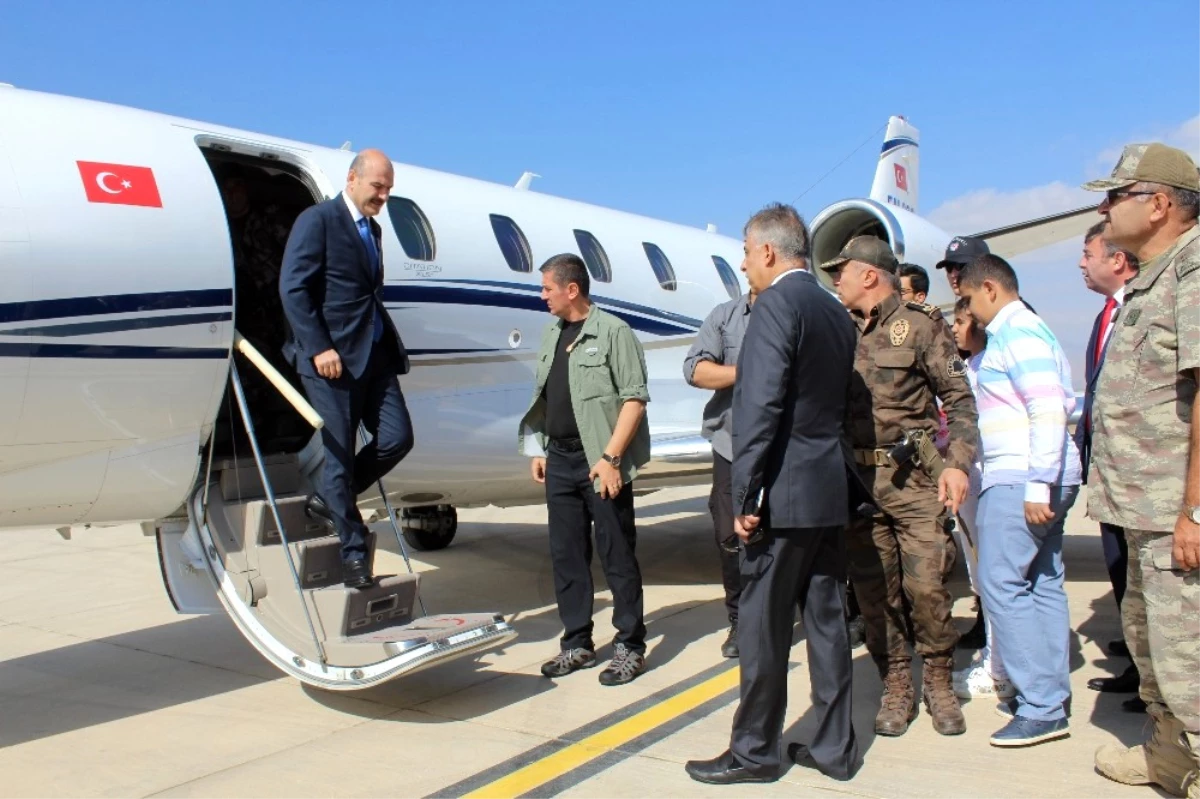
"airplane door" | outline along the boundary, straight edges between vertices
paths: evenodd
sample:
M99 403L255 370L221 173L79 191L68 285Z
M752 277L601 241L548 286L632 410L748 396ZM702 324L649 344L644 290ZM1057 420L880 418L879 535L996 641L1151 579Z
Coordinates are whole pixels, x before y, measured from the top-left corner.
M29 234L14 173L4 150L3 139L0 134L0 286L4 286L4 293L0 297L0 448L11 443L15 434L24 396L29 365L28 350L20 340L4 335L3 328L20 314L19 304L10 301L24 295L28 290L31 279ZM0 469L4 468L5 460L4 450L0 449Z

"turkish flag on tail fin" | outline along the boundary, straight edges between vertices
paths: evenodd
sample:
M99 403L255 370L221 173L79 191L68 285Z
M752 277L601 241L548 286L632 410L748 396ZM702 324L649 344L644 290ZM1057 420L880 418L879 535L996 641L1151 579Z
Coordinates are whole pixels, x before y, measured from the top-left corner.
M162 203L152 169L148 167L81 161L77 162L88 202L119 204L162 208Z

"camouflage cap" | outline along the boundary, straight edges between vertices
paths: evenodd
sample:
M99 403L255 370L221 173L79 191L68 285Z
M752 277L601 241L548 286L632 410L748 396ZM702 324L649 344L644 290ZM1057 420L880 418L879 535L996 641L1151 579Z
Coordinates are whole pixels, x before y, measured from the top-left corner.
M1159 143L1134 143L1125 147L1109 179L1094 180L1083 185L1083 189L1091 191L1105 191L1129 186L1139 182L1156 183L1192 191L1200 191L1200 175L1194 162L1184 151Z
M884 270L892 274L896 274L898 270L898 262L889 244L874 236L865 235L853 238L844 246L837 257L823 263L820 268L825 271L833 271L850 261L859 261Z

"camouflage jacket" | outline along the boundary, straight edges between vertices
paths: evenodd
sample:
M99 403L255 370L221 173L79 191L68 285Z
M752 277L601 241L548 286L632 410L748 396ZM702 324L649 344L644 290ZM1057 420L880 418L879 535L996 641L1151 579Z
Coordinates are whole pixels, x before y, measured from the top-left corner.
M854 449L888 448L902 437L905 430L922 429L934 440L939 430L938 398L942 401L950 436L945 465L969 473L976 459L978 435L976 403L966 376L966 366L957 352L950 329L937 308L913 302L902 303L895 294L877 305L866 318L856 316L861 330L855 356L855 370L849 392L846 427Z
M1172 531L1182 507L1185 485L1191 412L1197 389L1193 371L1200 367L1200 227L1195 226L1181 236L1170 249L1143 265L1138 275L1126 285L1124 303L1114 323L1094 401L1091 464L1088 513L1097 520L1133 529Z

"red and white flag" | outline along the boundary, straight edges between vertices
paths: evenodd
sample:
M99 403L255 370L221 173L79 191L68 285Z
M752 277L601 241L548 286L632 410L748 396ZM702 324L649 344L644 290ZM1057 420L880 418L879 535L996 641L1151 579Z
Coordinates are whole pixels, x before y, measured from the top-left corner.
M894 164L895 180L895 184L898 189L902 191L907 191L907 176L905 167L900 164Z
M152 169L148 167L81 161L77 162L88 202L131 205L162 208L162 202Z

